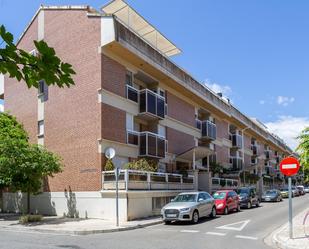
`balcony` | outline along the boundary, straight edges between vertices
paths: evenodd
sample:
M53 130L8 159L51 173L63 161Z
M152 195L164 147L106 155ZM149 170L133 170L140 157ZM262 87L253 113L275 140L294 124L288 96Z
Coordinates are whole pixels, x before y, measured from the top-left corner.
M270 160L271 156L271 151L269 150L265 150L265 156L266 160Z
M127 99L128 99L137 103L139 103L139 116L143 117L148 120L155 119L164 119L165 117L165 111L166 107L165 98L154 92L148 89L138 90L133 87L127 84L126 89L126 93Z
M206 120L202 121L197 119L196 122L196 127L201 130L202 136L202 140L216 140L216 125L210 121L208 120Z
M167 142L164 137L161 136L157 134L150 132L145 132L127 131L127 143L129 144L138 145L139 147L139 156L144 157L164 158L165 157L166 149L166 144Z
M118 186L120 190L194 190L194 185L193 176L185 177L179 174L172 174L166 173L152 172L132 170L120 170L118 181L119 179ZM115 171L102 171L102 190L115 190L116 185L115 178Z
M258 164L258 158L257 158L253 156L252 155L251 162L251 166L253 166Z
M232 143L232 147L239 149L242 148L243 144L242 143L242 136L237 134L232 134L231 137Z
M232 167L231 166L231 171L238 171L242 169L243 165L243 163L242 158L238 157L230 157L230 163Z
M238 181L233 179L220 178L212 177L211 180L212 186L212 190L218 190L227 188L230 189L237 189L237 188L239 185Z
M145 89L140 91L139 96L139 102L140 114L138 115L146 117L147 119L151 119L155 118L164 119L165 115L165 98L156 93L153 92L148 89Z
M256 157L257 155L258 157L258 146L254 144L251 144L251 149L253 154L252 155Z

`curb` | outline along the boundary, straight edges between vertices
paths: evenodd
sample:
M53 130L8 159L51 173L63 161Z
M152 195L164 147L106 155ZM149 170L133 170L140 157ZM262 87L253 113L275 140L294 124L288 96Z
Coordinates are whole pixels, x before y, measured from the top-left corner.
M0 226L0 228L11 231L21 231L46 233L55 234L62 235L60 234L69 235L87 235L104 233L108 233L126 231L138 229L163 223L163 221L153 221L155 222L150 222L146 224L138 224L133 226L116 228L107 229L91 230L78 231L60 230L39 229L33 228L22 228L20 227L18 228L6 226Z

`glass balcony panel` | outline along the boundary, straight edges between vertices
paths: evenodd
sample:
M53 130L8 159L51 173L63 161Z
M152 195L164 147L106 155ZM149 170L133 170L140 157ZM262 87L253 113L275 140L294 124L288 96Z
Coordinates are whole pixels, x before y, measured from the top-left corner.
M127 143L129 144L138 145L138 137L139 137L138 133L136 133L128 131L128 135L127 139L128 139Z
M158 157L165 157L165 150L166 152L165 144L165 140L161 138L158 138L157 141L157 149Z
M146 96L146 92L141 92L140 94L140 98L139 102L140 102L139 104L140 108L140 112L146 112L147 110Z
M148 134L148 155L153 156L157 156L157 137L154 135Z
M138 103L138 90L132 87L127 85L127 98L137 103Z
M165 114L165 103L164 99L161 98L157 96L157 116L162 117L160 118L164 118Z
M147 142L146 134L141 134L140 137L140 155L143 156L147 155L147 146L146 142Z
M157 115L156 110L156 98L155 94L149 91L145 91L147 92L147 112L151 113L155 115Z

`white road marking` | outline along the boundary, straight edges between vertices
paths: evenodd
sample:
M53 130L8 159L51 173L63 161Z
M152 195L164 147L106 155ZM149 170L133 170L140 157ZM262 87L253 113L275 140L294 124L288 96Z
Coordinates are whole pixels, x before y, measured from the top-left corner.
M236 235L235 238L244 239L255 240L259 239L257 237L245 236L240 235Z
M196 230L182 230L179 232L186 233L197 233L201 231Z
M246 220L238 222L225 225L218 227L215 228L219 229L232 230L239 231L243 230L246 225L251 221L249 220Z
M223 233L211 232L206 232L207 235L211 235L220 236L225 236L226 234L227 233Z

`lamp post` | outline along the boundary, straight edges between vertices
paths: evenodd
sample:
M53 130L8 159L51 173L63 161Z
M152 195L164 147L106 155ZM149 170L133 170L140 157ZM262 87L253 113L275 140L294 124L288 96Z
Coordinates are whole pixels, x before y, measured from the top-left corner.
M243 128L241 131L242 135L242 167L243 177L244 187L245 185L245 165L244 150L244 131L250 128L251 127L245 127L247 128Z

